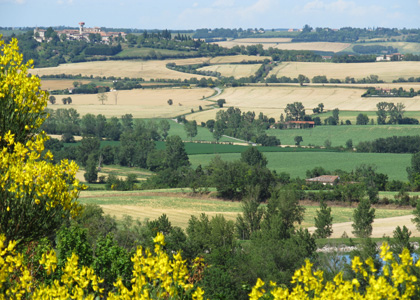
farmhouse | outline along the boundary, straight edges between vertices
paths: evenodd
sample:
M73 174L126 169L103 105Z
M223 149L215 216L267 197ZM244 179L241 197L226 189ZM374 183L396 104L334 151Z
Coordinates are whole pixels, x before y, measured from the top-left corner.
M306 179L306 182L309 183L321 183L324 185L336 185L340 179L340 177L339 176L329 175L323 175L317 177Z
M315 126L315 122L313 121L287 121L289 122L285 122L285 128L288 129L297 129L312 128Z

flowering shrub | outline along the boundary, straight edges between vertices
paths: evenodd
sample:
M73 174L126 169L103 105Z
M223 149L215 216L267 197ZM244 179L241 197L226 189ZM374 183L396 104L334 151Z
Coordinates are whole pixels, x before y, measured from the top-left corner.
M23 256L15 250L16 243L12 241L5 245L5 236L0 236L0 299L93 299L104 296L101 286L104 280L96 276L91 268L78 265L78 257L74 254L67 259L67 263L63 269L63 274L59 280L52 280L57 269L57 257L53 250L48 253L44 253L39 263L43 266L46 274L44 282L35 285L34 280L29 271L23 262ZM107 294L108 299L195 299L199 300L203 299L204 290L194 286L194 279L190 275L194 273L194 268L199 268L202 263L201 259L196 259L192 269L188 268L180 253L175 254L172 260L162 248L165 244L163 235L158 233L154 240L155 246L153 253L148 249L143 250L140 246L132 258L134 265L132 283L131 287L125 287L120 279L114 285L118 292Z
M341 272L331 281L326 282L323 278L323 272L319 270L315 272L312 268L313 265L308 259L302 268L296 271L292 279L294 286L291 290L277 286L276 283L270 282L268 288L264 289L265 283L259 279L249 295L251 300L264 299L376 299L419 299L420 293L420 285L418 278L420 271L420 261L414 262L408 250L404 249L397 260L389 249L388 243L384 243L381 247L381 251L380 256L384 263L383 269L380 273L375 268L372 257L363 262L357 256L352 260L351 267L354 272L361 275L361 280L365 280L367 283L366 289L361 289L359 280L355 278L349 281L343 279L343 275Z
M78 168L75 163L65 160L57 165L52 164L52 153L42 154L47 137L38 131L46 116L44 109L47 103L48 94L40 89L40 79L35 76L28 76L27 69L31 67L31 63L23 64L22 55L18 53L17 40L13 39L9 45L0 40L0 233L4 234L7 241L15 240L18 244L30 242L55 232L63 222L63 217L77 215L81 209L76 200L83 186L74 178Z

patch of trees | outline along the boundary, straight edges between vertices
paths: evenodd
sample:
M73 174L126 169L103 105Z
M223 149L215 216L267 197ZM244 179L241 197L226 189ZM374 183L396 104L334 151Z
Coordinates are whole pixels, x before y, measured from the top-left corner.
M338 30L334 30L330 28L315 28L315 30L311 27L309 25L305 25L301 33L296 37L292 39L292 42L312 42L316 41L331 42L339 42L352 43L358 40L363 38L367 39L378 38L386 38L393 37L401 35L398 29L394 28L393 29L385 28L377 28L373 30L363 29L359 28L345 27Z
M393 137L374 139L376 140L370 141L360 142L356 147L358 152L384 153L416 153L420 147L420 136L393 136Z
M412 87L409 91L404 90L401 86L399 89L395 88L391 89L377 89L373 87L369 87L366 92L361 96L364 97L409 97L411 98L418 95L418 91L416 93Z
M377 123L378 125L387 124L399 124L400 122L403 124L409 124L412 122L416 122L413 120L404 118L405 106L403 103L397 103L396 105L393 103L384 102L380 102L376 104L377 108Z
M376 60L376 55L355 55L341 54L337 54L339 55L334 55L332 58L332 62L337 63L356 63L371 62L375 62Z
M107 86L96 86L95 84L91 83L87 84L83 84L76 87L72 89L72 94L95 94L99 93L108 92L110 91L110 88Z
M257 139L264 146L271 146L280 145L280 141L274 136L267 136L265 130L269 128L270 125L274 124L275 120L274 119L270 119L261 112L256 118L255 112L243 112L238 108L229 107L226 111L221 110L217 112L215 121L212 130L214 138L218 141L223 135L225 135L257 143Z
M392 81L393 83L406 82L420 82L420 77L414 78L416 77L410 77L407 79L406 79L402 77L401 77L397 79L395 79Z
M353 47L353 51L358 53L361 54L388 54L397 53L398 49L391 46L375 45L370 45L366 46L360 45L356 45L354 46Z
M115 46L105 45L96 45L95 43L95 45L87 47L84 52L87 55L101 55L112 56L117 54L122 51L121 43Z

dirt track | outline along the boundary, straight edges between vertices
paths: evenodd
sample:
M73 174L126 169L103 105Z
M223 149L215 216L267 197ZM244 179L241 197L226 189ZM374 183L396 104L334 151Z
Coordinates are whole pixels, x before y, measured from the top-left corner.
M389 218L377 219L376 218L373 224L373 230L372 237L379 237L388 236L393 237L393 232L397 226L406 226L411 232L413 237L420 237L420 232L416 229L415 225L411 221L414 215L406 215L408 216L393 217ZM346 222L342 223L333 224L333 231L332 238L338 238L342 236L345 231L348 237L355 237L352 233L353 229L352 222ZM310 227L309 229L310 233L315 231L315 227Z

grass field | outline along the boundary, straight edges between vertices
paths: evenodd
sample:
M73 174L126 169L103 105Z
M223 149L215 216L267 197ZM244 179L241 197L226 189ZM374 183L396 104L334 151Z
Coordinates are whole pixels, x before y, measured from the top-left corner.
M293 177L305 178L306 171L320 166L327 170L331 171L339 169L350 171L362 164L371 164L377 166L378 172L387 174L390 180L392 179L406 181L407 177L406 168L411 164L411 154L387 154L365 153L333 152L267 152L263 154L267 157L268 163L267 168L274 170L278 173L284 172L288 173ZM201 164L203 166L207 165L215 155L206 154L200 155L190 155L189 158L193 168ZM240 160L240 154L238 153L226 154L219 154L222 159L227 161Z
M319 103L323 103L326 110L332 110L337 107L342 111L377 111L376 104L383 101L398 103L404 103L406 111L420 111L420 95L413 98L361 98L366 89L358 88L349 88L313 86L305 86L301 87L297 85L295 86L260 86L229 88L225 88L223 93L217 97L226 99L226 107L232 106L239 108L244 112L250 111L254 111L257 115L261 112L268 116L279 120L280 116L284 111L286 105L297 101L302 103L306 109L306 114L312 114L312 109L318 106ZM215 118L218 108L188 116L187 119L194 119L200 122Z
M361 79L373 74L378 75L380 79L389 82L400 77L408 78L411 77L420 77L420 62L402 61L395 62L386 62L364 63L353 63L343 64L338 63L296 62L284 62L280 64L271 71L268 76L275 75L278 77L285 76L296 78L300 73L310 78L319 75L324 75L328 78L335 78L344 80L346 76L354 77L356 79Z
M198 111L200 106L213 105L213 102L202 100L203 96L206 97L213 95L214 90L209 88L189 88L185 89L179 88L162 88L158 89L142 89L105 93L109 97L104 106L99 102L97 94L83 94L71 95L72 101L72 105L63 105L61 101L62 97L68 97L68 95L56 96L57 103L53 105L49 104L48 108L54 109L63 108L75 108L82 116L88 113L101 114L107 117L115 116L120 117L125 114L132 114L134 118L172 118L181 114L190 113L191 109ZM173 105L168 105L168 99L173 99ZM117 97L117 105L115 105L115 97Z
M157 219L161 215L165 213L173 225L186 228L191 215L199 216L202 212L212 217L218 214L224 215L226 219L234 221L236 220L237 215L241 213L241 202L225 201L204 197L199 198L180 193L182 191L178 190L162 192L152 191L127 192L105 191L83 191L79 199L82 204L95 204L99 205L103 208L104 212L120 218L124 215L129 215L142 221L147 218L151 220ZM350 221L354 207L340 207L332 206L332 215L334 219L334 223ZM409 211L402 209L377 209L376 214L376 218L384 218L407 215ZM306 205L305 217L302 226L307 227L314 226L314 217L319 206L310 206Z
M261 65L262 64L224 64L222 65L214 65L208 66L201 68L197 69L200 71L208 71L219 72L222 76L229 77L233 76L235 78L248 77L252 75L254 75Z
M337 126L317 126L311 129L281 130L272 129L267 131L267 134L275 136L280 139L281 143L285 145L290 145L294 144L294 136L302 136L303 140L302 145L314 145L323 146L326 139L330 140L333 146L344 146L347 140L352 139L354 147L361 141L371 141L378 138L382 138L394 136L413 135L420 135L420 125L352 125L350 126L341 125ZM347 119L342 116L340 111L340 119Z
M124 50L114 56L121 57L145 57L149 55L151 51L153 51L157 54L166 55L178 55L180 54L188 57L189 56L194 56L196 53L196 51L191 51L189 52L185 51L171 50L167 49L149 48L145 47L139 48L134 47L130 48L127 47L122 49Z

